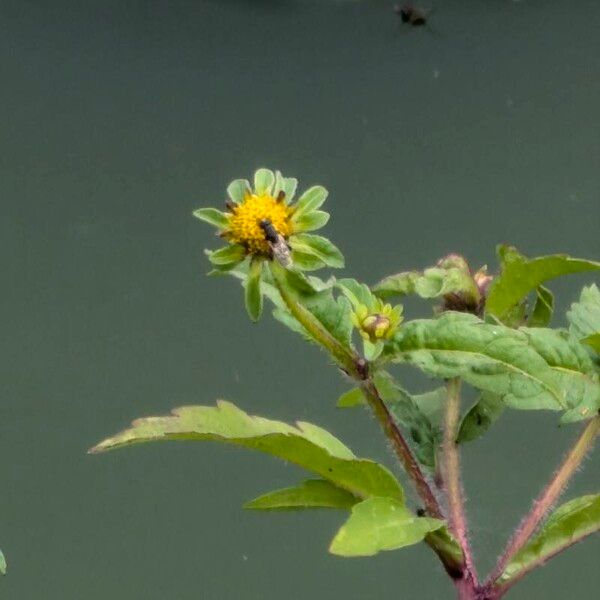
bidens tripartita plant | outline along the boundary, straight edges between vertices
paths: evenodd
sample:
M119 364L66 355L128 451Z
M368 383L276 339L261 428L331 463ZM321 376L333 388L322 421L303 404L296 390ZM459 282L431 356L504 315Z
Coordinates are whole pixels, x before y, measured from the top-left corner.
M553 510L567 484L591 448L600 428L600 292L595 284L584 288L568 313L568 329L550 328L554 299L545 282L566 274L600 270L600 263L558 255L528 259L511 246L499 247L500 273L491 275L483 268L473 272L463 257L453 253L426 270L399 272L372 286L347 278L321 279L310 273L326 267L343 268L344 260L340 250L324 237L311 233L328 223L329 215L321 209L328 192L321 186L310 187L296 199L297 180L260 168L252 181L236 180L229 185L225 211L203 207L193 214L216 228L225 245L207 253L215 274L231 275L242 283L247 312L253 321L260 319L265 299L272 304L275 319L326 351L354 386L337 401L340 407L366 406L374 414L403 468L406 480L401 482L382 464L357 456L332 434L306 421L290 424L252 416L229 402L218 401L216 406L190 406L176 409L168 416L139 419L128 429L96 445L93 453L138 443L165 440L215 440L258 450L299 465L313 476L289 488L269 492L245 504L248 509L263 510L324 508L348 511L348 517L331 542L329 552L343 557L362 557L423 542L438 556L462 599L497 600L530 571L600 528L600 493L572 499ZM555 410L561 423L580 428L573 445L514 533L490 575L479 577L471 550L461 482L460 446L485 434L505 410ZM411 365L440 382L429 393L416 395L403 388L390 371L397 362ZM434 302L433 317L403 321L402 305L393 303L409 293ZM462 384L479 390L478 401L464 410L460 394ZM407 502L404 485L412 485L420 500L416 506Z

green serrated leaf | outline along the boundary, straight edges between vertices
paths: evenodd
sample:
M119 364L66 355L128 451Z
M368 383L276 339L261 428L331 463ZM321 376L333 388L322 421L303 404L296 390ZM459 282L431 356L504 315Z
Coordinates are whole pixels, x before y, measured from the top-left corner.
M590 347L598 353L600 353L600 332L598 332L581 339L581 342L585 344Z
M5 557L2 551L0 551L0 574L5 575L7 571L7 565Z
M243 261L246 256L246 250L243 246L235 244L236 245L227 245L215 251L209 251L207 254L210 262L215 265L220 266L224 266L229 265L234 266L238 263Z
M294 207L294 212L292 216L292 223L296 223L301 216L305 214L319 209L325 201L328 195L328 191L322 186L317 185L310 188L303 193Z
M330 553L346 557L371 556L383 551L397 549L420 542L427 534L440 528L444 525L444 521L425 517L418 517L413 514L402 504L390 498L371 498L353 506L350 517L337 533L330 546Z
M130 428L102 442L89 451L95 453L145 442L175 440L214 440L259 450L290 462L315 473L326 480L358 497L383 496L393 498L400 503L404 503L404 493L398 481L384 466L370 460L356 458L349 449L333 436L314 425L299 422L296 426L249 415L229 402L219 401L216 407L190 406L176 409L168 416L137 419Z
M220 229L226 229L229 225L229 217L224 213L214 208L201 208L193 211L193 216Z
M294 232L305 232L317 230L321 228L329 221L330 216L328 212L318 210L303 214L294 221Z
M227 188L227 193L230 199L234 202L238 204L242 203L247 195L251 193L251 189L249 181L244 179L236 179L229 184Z
M263 268L263 262L260 260L252 260L248 273L245 285L245 304L247 312L251 320L255 322L259 320L263 307L263 299L261 291L261 276Z
M528 327L544 327L548 326L552 318L554 307L554 297L551 291L543 286L539 286L536 290L536 299L533 310L527 322Z
M307 480L298 486L277 490L263 495L245 504L243 508L258 510L293 510L313 508L326 508L349 509L361 500L349 492L336 486L326 480Z
M513 246L499 246L498 253L501 263L501 274L492 282L486 302L486 311L502 320L507 313L530 293L548 280L567 274L596 270L600 270L600 262L574 258L567 255L552 255L528 259L519 253Z
M479 399L467 412L462 420L457 438L457 443L463 443L475 440L483 436L492 425L501 415L505 408L504 402L498 396L492 393L484 392Z
M318 235L302 233L292 236L289 241L291 248L295 251L307 255L312 256L321 261L326 265L335 268L344 268L344 257L338 248L327 239Z
M442 378L461 377L476 388L498 394L507 405L520 409L543 409L558 410L568 407L566 400L566 390L562 389L556 375L540 354L530 345L528 337L521 331L516 331L507 327L485 323L474 315L454 312L446 312L436 319L412 321L405 323L386 348L386 353L393 361L413 364L429 375Z
M542 328L523 328L519 330L526 335L529 343L544 359L552 369L557 386L563 391L567 409L571 409L560 418L562 423L572 422L592 417L600 410L600 387L599 376L587 351L572 335L565 331Z
M269 169L261 168L256 171L254 175L254 190L257 195L267 194L271 194L272 192L275 181L275 176L273 172Z
M520 551L514 556L505 569L498 581L502 585L522 576L534 568L544 563L555 555L592 534L600 531L600 494L579 497L560 506L547 520L538 534Z
M573 336L599 351L597 338L600 338L600 289L594 284L582 289L579 301L572 304L570 310L566 313L570 324L569 330Z

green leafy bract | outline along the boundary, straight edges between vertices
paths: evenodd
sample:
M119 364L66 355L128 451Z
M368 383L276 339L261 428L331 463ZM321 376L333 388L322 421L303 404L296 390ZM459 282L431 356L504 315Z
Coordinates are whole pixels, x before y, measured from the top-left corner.
M505 569L499 580L500 585L522 576L537 566L544 563L558 553L588 536L600 530L600 494L579 497L564 504L555 511L547 520L538 534L519 552L514 556Z
M201 208L193 211L193 216L207 223L220 228L227 228L229 225L229 217L224 213L214 208Z
M392 550L417 543L423 540L427 534L440 528L444 525L444 521L425 517L418 517L413 514L401 503L391 498L374 497L355 505L352 509L351 515L335 536L330 547L330 552L334 554L347 557L370 556L386 550Z
M340 250L331 242L326 238L318 235L306 233L300 233L290 237L289 244L292 249L292 260L296 262L300 260L313 260L317 265L319 261L322 266L328 266L334 268L344 268L344 258Z
M263 495L245 504L244 508L259 510L292 510L314 508L325 508L348 509L361 500L351 493L325 480L308 480L297 486L278 490Z
M227 193L231 201L232 201L238 204L242 203L246 195L251 194L252 190L249 181L244 179L236 179L229 184L227 188Z
M134 421L131 427L95 446L90 452L94 453L144 442L172 440L215 440L255 449L281 458L315 473L324 479L360 498L375 496L388 496L400 502L404 500L403 490L393 475L382 465L366 459L358 459L341 441L317 426L301 422L294 426L281 422L249 415L229 402L219 400L216 407L191 406L175 409L170 416L142 418Z
M529 293L536 289L546 281L567 274L576 273L600 269L600 262L574 258L563 254L546 256L528 259L519 253L514 247L502 245L497 248L502 270L501 274L491 284L486 302L486 311L503 321L510 310L526 298Z
M452 312L446 312L437 319L412 321L405 324L386 348L386 354L395 361L413 364L429 375L442 378L461 377L476 388L494 393L500 396L506 404L518 409L546 409L557 410L568 408L565 390L561 388L559 379L541 355L530 345L528 337L522 332L499 325L486 324L474 315Z
M263 264L261 260L254 259L251 262L244 288L245 288L245 304L247 312L251 320L255 322L259 320L263 307L263 299L261 291L261 276L263 268Z

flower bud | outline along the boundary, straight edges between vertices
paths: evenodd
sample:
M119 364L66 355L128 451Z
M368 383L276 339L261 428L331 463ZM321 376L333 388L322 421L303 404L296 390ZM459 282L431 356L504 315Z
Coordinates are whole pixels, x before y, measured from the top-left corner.
M375 343L377 341L386 337L390 330L391 324L391 320L387 316L380 314L371 314L364 319L361 324L361 331L364 332L371 342Z

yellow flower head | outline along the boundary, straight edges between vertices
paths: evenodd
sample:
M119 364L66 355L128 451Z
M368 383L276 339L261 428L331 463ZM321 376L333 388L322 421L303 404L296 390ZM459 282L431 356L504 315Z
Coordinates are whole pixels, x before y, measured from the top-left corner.
M253 186L249 181L241 179L232 181L227 188L229 198L226 202L226 212L213 208L202 208L193 212L196 217L217 227L219 236L228 242L227 246L208 252L209 258L218 272L229 271L247 258L257 261L276 259L287 268L293 265L295 269L306 270L318 269L326 266L340 268L345 263L339 250L326 238L308 233L324 226L329 218L329 214L319 209L327 197L327 190L321 186L314 186L305 191L296 202L292 203L297 186L297 179L284 177L279 171L273 172L267 169L259 169L254 173Z
M231 214L229 218L228 228L223 231L223 236L232 243L239 244L245 247L250 254L261 254L266 256L270 254L270 247L265 235L264 229L259 225L263 221L268 220L274 228L284 239L288 239L293 230L291 219L293 211L283 200L283 196L275 198L269 194L264 193L260 195L247 194L239 205L230 205Z

